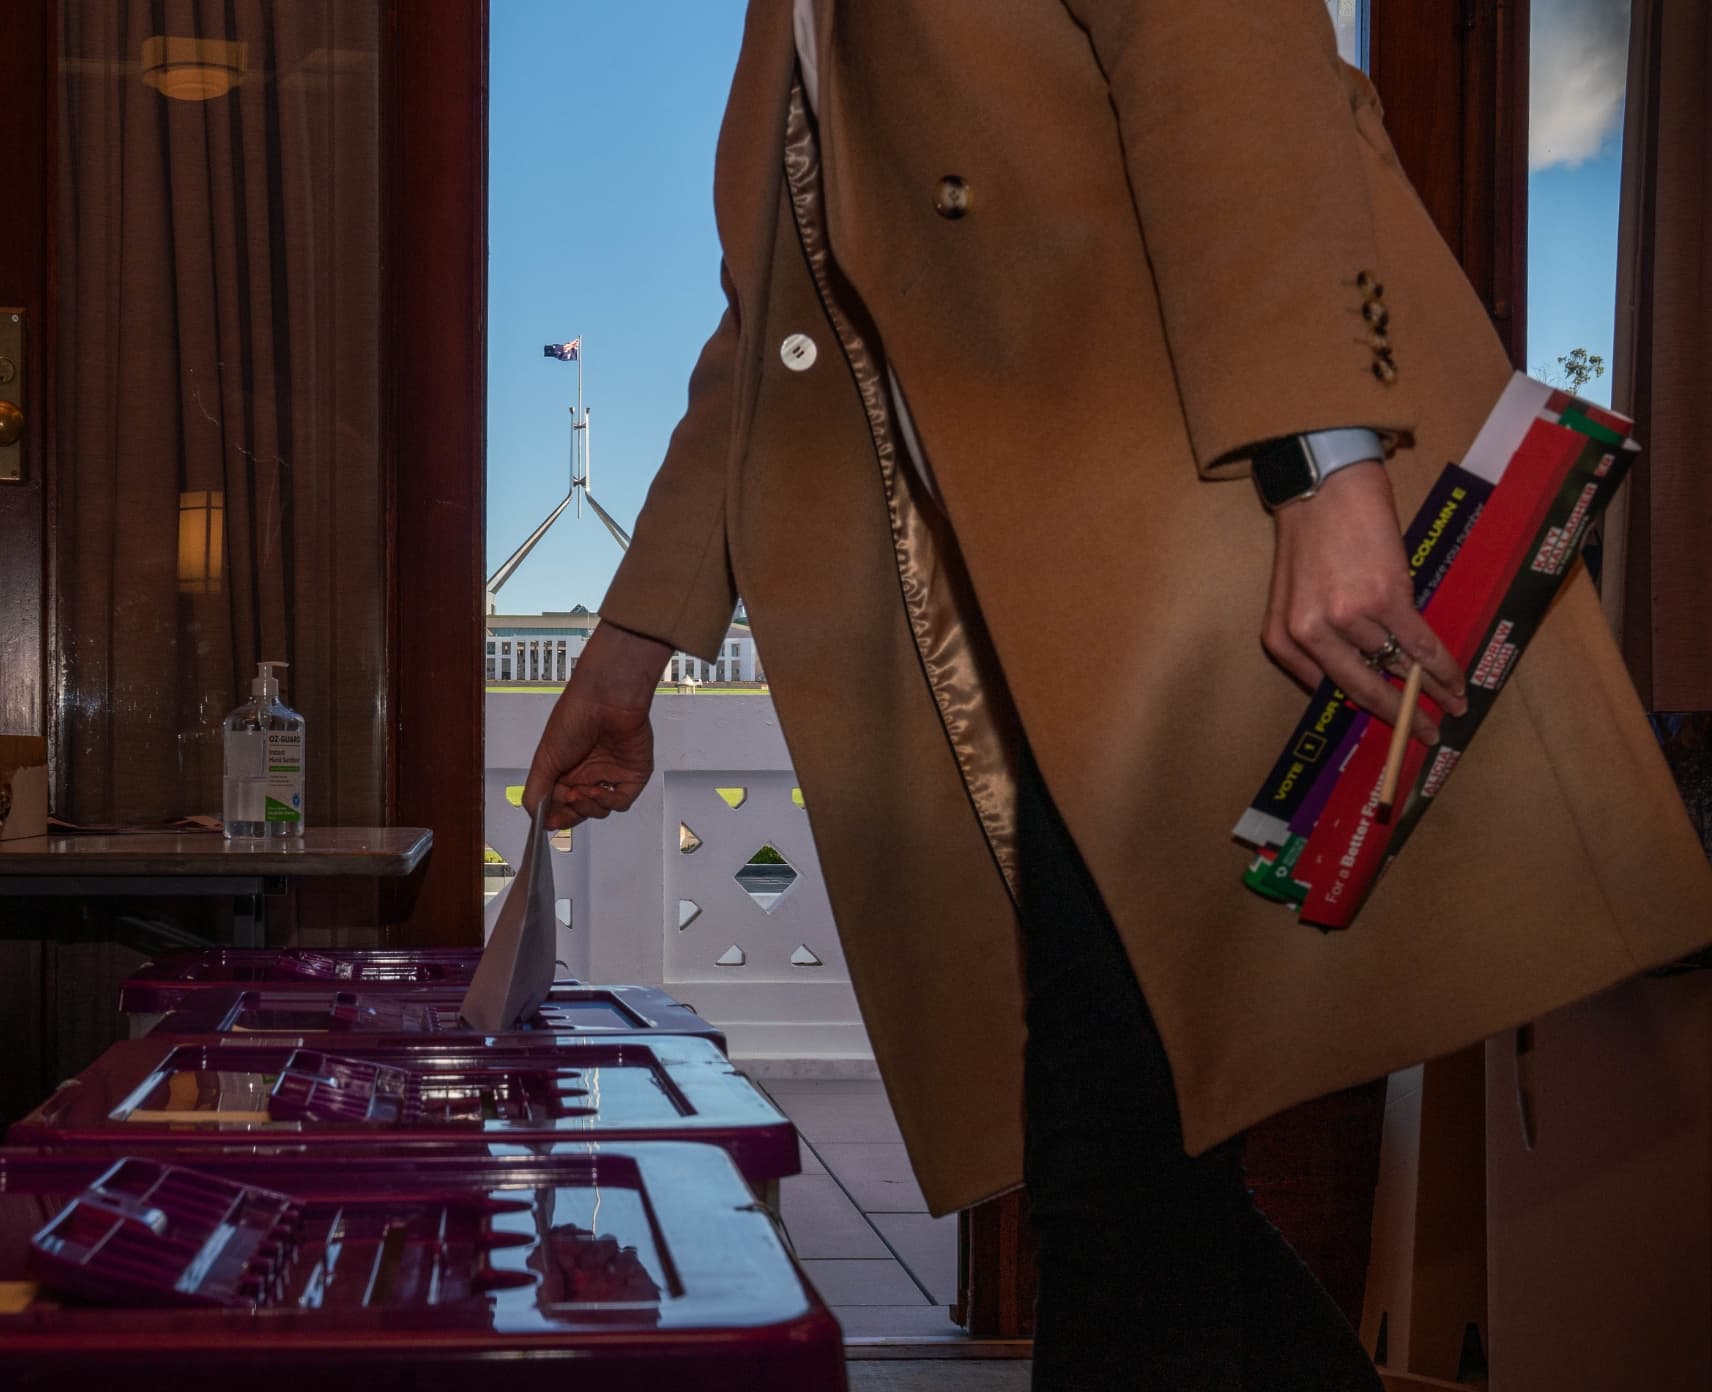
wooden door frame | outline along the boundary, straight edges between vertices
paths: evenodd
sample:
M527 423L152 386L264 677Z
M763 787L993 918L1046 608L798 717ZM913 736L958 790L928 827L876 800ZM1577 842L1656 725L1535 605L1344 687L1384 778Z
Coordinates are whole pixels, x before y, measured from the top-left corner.
M479 946L483 834L483 590L485 554L488 0L388 0L384 46L384 353L388 365L385 440L390 527L388 804L394 823L432 827L434 845L404 933L414 946Z
M1515 366L1526 368L1528 43L1531 0L1373 0L1368 66L1385 108L1387 128L1400 159L1437 226L1480 295Z
M53 203L53 152L56 135L57 4L52 0L0 6L0 54L6 55L6 78L0 85L0 148L6 152L8 198L0 199L0 305L25 310L24 408L26 420L24 481L0 486L0 673L0 733L47 733L46 672L48 614L45 609L46 525L52 444L51 394L46 389L52 330L52 249L49 236Z

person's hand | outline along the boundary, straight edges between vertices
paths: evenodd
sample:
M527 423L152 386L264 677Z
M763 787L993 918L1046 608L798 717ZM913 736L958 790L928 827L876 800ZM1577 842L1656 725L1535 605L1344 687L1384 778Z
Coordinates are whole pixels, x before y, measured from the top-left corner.
M1352 465L1333 474L1312 497L1283 505L1275 513L1276 545L1272 581L1262 640L1271 657L1311 690L1325 675L1358 705L1394 725L1401 699L1399 690L1366 664L1361 652L1379 650L1393 634L1402 648L1387 668L1401 675L1413 660L1422 663L1422 691L1449 714L1460 715L1467 711L1465 676L1416 607L1388 478L1380 462ZM1437 725L1417 707L1412 733L1428 745L1438 743Z
M531 816L543 796L553 800L546 817L547 828L559 829L630 808L653 772L653 737L648 715L657 683L673 652L671 645L604 623L599 624L578 660L573 676L549 717L526 780L523 802Z

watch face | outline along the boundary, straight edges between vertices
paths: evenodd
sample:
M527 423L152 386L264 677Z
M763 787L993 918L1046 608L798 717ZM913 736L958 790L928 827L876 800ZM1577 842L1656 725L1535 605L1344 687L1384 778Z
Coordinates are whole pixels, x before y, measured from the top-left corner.
M1304 441L1299 436L1270 441L1255 452L1252 463L1253 478L1262 500L1270 509L1312 492L1318 480L1316 471Z

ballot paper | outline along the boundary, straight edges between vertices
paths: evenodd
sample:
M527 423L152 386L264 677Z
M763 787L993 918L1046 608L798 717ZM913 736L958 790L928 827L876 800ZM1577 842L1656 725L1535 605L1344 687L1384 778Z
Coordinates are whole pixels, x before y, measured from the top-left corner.
M549 833L543 821L552 799L543 797L537 809L517 874L502 895L499 910L480 960L460 1008L461 1019L471 1028L497 1033L524 1027L544 1003L556 974L556 915Z

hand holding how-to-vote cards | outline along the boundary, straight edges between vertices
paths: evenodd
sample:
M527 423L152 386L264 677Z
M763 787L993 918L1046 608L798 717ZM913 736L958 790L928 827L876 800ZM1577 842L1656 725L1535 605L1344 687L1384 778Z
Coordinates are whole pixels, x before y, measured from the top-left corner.
M1322 684L1232 835L1258 852L1243 878L1256 891L1297 907L1302 921L1324 928L1349 927L1382 871L1399 853L1464 752L1573 567L1588 528L1607 504L1639 451L1627 419L1516 373L1460 465L1449 464L1404 533L1418 607L1468 676L1466 712L1450 716L1410 682L1422 709L1439 727L1440 743L1432 748L1394 735L1393 729L1361 711L1329 681Z

